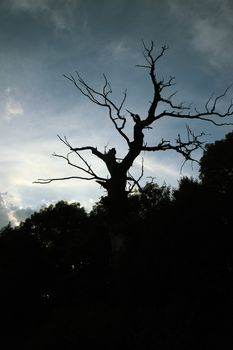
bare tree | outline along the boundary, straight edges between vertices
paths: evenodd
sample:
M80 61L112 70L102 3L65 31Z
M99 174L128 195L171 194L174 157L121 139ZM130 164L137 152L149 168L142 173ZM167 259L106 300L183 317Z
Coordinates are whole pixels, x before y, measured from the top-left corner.
M117 257L120 254L122 254L125 248L125 239L126 231L130 228L127 226L128 216L127 200L128 194L135 186L139 186L139 181L143 174L143 165L141 177L137 180L130 174L130 170L135 160L140 154L143 151L153 152L171 150L178 152L184 157L184 161L196 161L193 156L193 152L198 149L203 147L203 133L195 135L187 125L187 138L184 140L179 134L173 143L168 140L161 139L159 143L152 145L148 145L145 140L143 131L146 129L151 129L155 126L157 121L167 117L179 119L204 121L218 126L229 125L233 125L233 123L226 120L233 115L233 101L231 101L223 112L219 107L221 101L222 102L231 87L230 86L221 94L216 97L212 96L205 102L202 112L191 106L187 106L183 103L178 104L174 101L175 91L169 95L167 91L175 85L174 77L171 77L167 80L159 79L157 75L157 63L168 49L164 45L158 55L154 54L154 45L152 41L150 47L143 43L145 63L137 66L148 71L152 85L153 95L149 108L145 116L140 115L123 108L127 97L126 90L120 103L116 104L111 97L112 90L108 79L104 75L104 83L101 90L96 90L85 81L76 70L75 75L64 75L78 90L92 102L107 109L109 117L117 133L119 133L123 141L127 144L128 150L122 159L117 158L117 152L115 148L108 149L102 152L92 145L75 147L70 144L66 137L63 138L59 136L59 138L67 147L70 151L65 155L54 154L54 156L62 158L79 171L78 176L52 178L48 179L40 179L35 182L45 184L59 180L77 179L94 180L107 190L110 212L110 231L112 242L113 255ZM89 151L104 163L109 173L109 178L104 178L98 175L82 154L83 151ZM126 125L132 117L133 124L133 135L132 140L126 133ZM74 153L77 156L80 162L76 164L71 161L71 157Z

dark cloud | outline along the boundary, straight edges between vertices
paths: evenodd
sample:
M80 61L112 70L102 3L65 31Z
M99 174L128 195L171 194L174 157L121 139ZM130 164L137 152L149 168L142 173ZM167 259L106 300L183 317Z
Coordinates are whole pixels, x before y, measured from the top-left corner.
M214 71L218 70L222 72L225 79L228 72L228 66L233 64L232 61L233 50L232 45L232 37L233 23L232 19L233 13L233 2L229 0L207 0L202 2L201 7L199 2L179 0L167 1L170 7L170 11L175 17L181 27L186 28L190 38L188 45L193 52L195 51L201 55L201 61L206 69L208 65Z

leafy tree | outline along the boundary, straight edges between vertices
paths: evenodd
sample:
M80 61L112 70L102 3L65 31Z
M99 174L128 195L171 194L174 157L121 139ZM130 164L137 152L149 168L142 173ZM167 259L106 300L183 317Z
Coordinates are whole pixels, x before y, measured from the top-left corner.
M57 276L58 290L62 288L64 293L69 289L68 283L76 283L77 278L87 273L95 274L98 279L107 267L109 254L108 239L103 230L100 230L95 221L90 219L88 215L79 203L68 204L67 202L61 201L57 203L41 210L35 213L20 226L21 230L29 232L38 239L45 248L47 257L54 270L54 275Z
M49 292L52 278L51 271L45 257L43 247L37 239L29 233L17 228L7 226L1 230L0 241L0 279L1 283L0 296L0 302L1 314L0 318L1 324L1 343L4 348L9 349L15 347L14 338L19 342L26 334L31 332L36 327L45 319L48 312L47 293Z
M12 299L19 300L16 294L20 294L23 300L34 300L33 292L36 292L36 299L38 303L46 301L58 302L62 300L67 302L71 302L73 298L79 298L80 294L93 290L98 287L103 288L106 280L109 276L110 268L110 260L109 262L110 251L109 240L103 225L99 226L97 221L90 217L78 203L69 204L63 201L57 203L34 213L31 217L22 222L19 227L13 228L8 226L2 230L0 238L1 266L1 273L2 279L5 278L4 289L4 295L8 295L12 294ZM87 287L92 284L92 288Z
M203 184L205 186L221 195L228 196L233 196L233 132L226 134L224 139L206 145L203 155L200 161L200 177Z
M200 180L184 178L179 182L179 188L173 191L174 201L174 218L173 222L176 228L182 228L176 231L176 239L179 243L176 247L176 269L181 277L180 280L184 282L184 271L186 271L186 284L189 280L190 286L195 281L193 289L203 299L210 309L215 310L216 299L219 305L223 305L230 310L232 307L232 278L231 273L233 264L232 251L233 244L232 233L232 219L233 215L232 208L233 193L232 189L233 149L233 133L231 132L223 139L210 144L206 145L203 156L200 160ZM211 285L212 291L207 300L204 295Z
M233 264L232 250L233 244L232 230L233 224L233 211L232 207L233 199L233 132L231 132L226 135L224 139L216 141L216 142L206 145L204 153L200 161L200 177L205 195L208 208L213 221L218 220L218 225L215 229L215 231L219 228L218 232L221 232L221 241L223 245L225 261L229 261L225 264L225 269L227 268L227 264L232 268Z
M146 141L144 133L146 129L152 129L157 123L165 118L201 121L211 123L217 126L226 125L233 125L233 122L223 122L223 118L227 118L233 116L233 105L232 101L224 110L220 107L220 103L226 96L230 86L220 95L216 97L211 96L205 104L203 110L198 110L194 107L179 103L174 100L174 92L166 93L174 84L174 76L166 80L158 76L157 64L168 48L164 45L159 53L154 54L154 46L153 41L149 47L143 43L145 63L137 66L145 69L149 73L152 89L152 98L149 108L141 115L123 108L127 97L126 90L120 103L116 102L110 97L112 90L108 80L105 76L102 90L97 90L87 83L77 71L75 75L64 75L79 91L93 103L106 109L110 120L115 130L122 138L128 149L123 158L118 158L116 148L106 149L103 153L93 145L81 146L73 146L66 137L59 139L68 147L69 151L67 155L53 154L57 157L63 158L71 166L80 171L79 175L64 178L58 177L47 179L38 179L38 183L48 183L59 180L76 179L94 180L102 186L107 192L110 221L110 232L113 256L116 263L126 252L126 237L130 230L128 195L135 186L139 186L139 181L143 174L143 166L140 178L136 179L131 175L130 170L136 158L143 152L175 151L182 155L185 160L194 160L193 152L203 146L202 133L195 135L187 126L187 139L183 139L179 134L174 142L162 138L159 142L151 145ZM110 175L105 178L99 175L85 159L81 152L90 151L96 157L104 163ZM133 123L132 132L132 137L127 134L127 127ZM73 162L71 155L77 156L80 163Z
M62 245L64 240L68 241L80 236L82 233L83 237L85 235L84 231L87 231L87 214L83 208L81 208L79 203L75 203L69 204L63 201L58 201L55 205L51 205L33 214L20 225L21 228L28 231L40 241L45 247L49 247L57 245Z
M5 341L9 348L13 348L14 338L11 333L13 333L18 341L22 341L36 330L40 328L52 314L63 307L79 307L94 300L108 288L110 275L109 253L110 249L108 237L103 229L104 225L99 226L96 219L89 216L78 203L69 204L63 201L62 201L36 212L17 227L8 226L1 230L0 239L0 272L1 284L0 295L1 321ZM8 341L10 335L13 341Z
M232 226L232 215L233 187L233 132L226 134L224 139L206 145L203 155L200 161L200 178L206 193L206 197L209 198L209 205L212 211L217 217L221 218L222 224Z
M209 211L209 207L208 209L206 194L202 185L201 182L196 179L187 177L182 177L179 182L178 188L174 189L172 194L173 198L173 205L175 212L179 212L174 218L174 222L178 223L179 221L178 228L181 224L190 228L191 230L194 226L196 227L197 225L201 226L200 221L203 221L202 218L207 216Z
M160 211L164 208L168 209L171 202L171 193L170 186L164 185L160 186L152 181L152 182L146 184L140 191L136 191L130 195L129 200L131 209L135 216L136 212L140 219L145 219L152 215L153 216L155 215L155 211Z

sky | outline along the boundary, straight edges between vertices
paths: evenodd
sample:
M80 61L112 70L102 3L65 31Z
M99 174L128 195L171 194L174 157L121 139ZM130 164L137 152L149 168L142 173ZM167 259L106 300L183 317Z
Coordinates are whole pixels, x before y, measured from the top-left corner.
M14 225L41 207L60 200L77 201L88 210L105 194L98 184L87 181L73 180L56 182L46 185L33 184L36 179L80 175L75 169L69 167L64 160L52 156L54 152L65 155L68 151L56 135L65 136L74 147L91 145L96 147L101 151L115 146L120 157L126 151L124 143L114 129L105 110L93 104L74 87L63 75L78 72L92 86L98 89L102 87L104 73L109 79L113 92L111 96L114 101L118 101L127 88L126 108L142 115L146 114L152 94L151 84L147 71L135 65L144 63L142 40L149 45L152 39L155 45L155 53L159 53L162 45L166 45L170 48L158 63L158 74L162 77L176 76L176 101L184 101L202 108L212 93L221 94L233 81L233 2L229 0L204 0L200 1L186 0L47 0L0 0L0 7L0 215L0 227L6 225L10 220ZM179 178L183 175L198 177L198 165L186 164L181 175L180 170L183 160L179 155L173 152L142 154L144 161L144 181L148 181L150 175L160 184L166 183L172 186L177 186ZM174 140L178 133L184 133L187 121L165 119L151 130L145 132L149 143L162 138ZM196 132L205 131L205 142L211 142L222 137L233 128L218 127L198 121L188 124ZM105 167L88 154L87 158L99 174L106 174ZM135 162L133 171L136 177L141 171L141 156Z

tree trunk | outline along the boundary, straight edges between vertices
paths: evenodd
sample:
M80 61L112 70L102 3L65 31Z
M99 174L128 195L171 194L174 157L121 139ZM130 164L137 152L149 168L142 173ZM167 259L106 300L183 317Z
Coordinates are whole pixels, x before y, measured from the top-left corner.
M126 176L117 176L111 178L109 182L108 193L109 217L109 227L112 250L112 261L115 281L118 286L124 282L127 276L128 256L128 240L130 233L130 213L127 193L125 189L126 185Z

